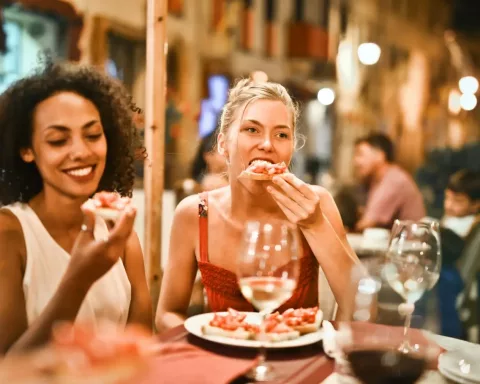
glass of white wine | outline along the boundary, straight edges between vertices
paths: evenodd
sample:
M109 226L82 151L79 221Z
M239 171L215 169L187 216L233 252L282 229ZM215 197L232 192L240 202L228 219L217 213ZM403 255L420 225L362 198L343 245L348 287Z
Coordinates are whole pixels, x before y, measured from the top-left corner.
M261 333L261 339L265 340L264 327L264 319L291 297L296 287L299 273L298 246L296 229L288 223L283 221L248 221L245 226L243 240L237 260L237 275L240 288L243 295L260 313L262 320ZM259 352L258 363L247 376L257 381L268 381L273 379L275 375L271 366L266 363L266 347L262 345Z
M387 256L387 264L384 270L385 276L390 285L405 301L403 311L406 315L404 327L404 338L399 350L406 354L414 351L409 342L408 335L415 303L421 298L426 291L434 287L438 280L441 266L441 250L439 225L438 221L419 222L396 220L393 226Z

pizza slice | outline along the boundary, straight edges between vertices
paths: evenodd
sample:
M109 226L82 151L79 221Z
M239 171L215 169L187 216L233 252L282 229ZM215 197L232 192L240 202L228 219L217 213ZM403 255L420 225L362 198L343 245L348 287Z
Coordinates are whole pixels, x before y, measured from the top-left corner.
M258 325L252 324L246 322L246 314L229 308L227 314L221 314L215 313L213 319L207 324L202 327L202 332L206 335L227 337L237 339L246 340L255 338L255 336L259 331Z
M255 160L238 176L241 178L245 178L255 180L265 181L270 180L276 175L287 173L288 169L287 165L283 162L275 164L265 160Z
M319 330L321 323L323 319L323 312L318 309L318 307L314 307L310 308L288 309L282 315L282 320L285 324L299 332L303 335L304 334L315 332Z
M277 312L274 313L266 317L264 326L265 330L264 334L258 333L256 339L260 340L265 336L266 341L275 342L291 340L295 339L301 336L299 332L286 324L282 321L282 316Z
M116 221L120 216L122 212L127 206L131 204L131 199L127 197L121 197L118 193L112 192L107 192L103 191L97 193L86 203L95 213L97 215L108 221Z

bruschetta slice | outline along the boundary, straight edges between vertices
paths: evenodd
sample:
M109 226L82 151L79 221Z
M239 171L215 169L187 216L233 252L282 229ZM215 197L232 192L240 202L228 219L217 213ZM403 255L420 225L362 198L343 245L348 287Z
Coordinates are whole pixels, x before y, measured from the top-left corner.
M253 180L266 181L270 180L276 175L287 173L288 169L287 165L283 162L275 164L265 160L255 160L238 176L241 178L245 178Z

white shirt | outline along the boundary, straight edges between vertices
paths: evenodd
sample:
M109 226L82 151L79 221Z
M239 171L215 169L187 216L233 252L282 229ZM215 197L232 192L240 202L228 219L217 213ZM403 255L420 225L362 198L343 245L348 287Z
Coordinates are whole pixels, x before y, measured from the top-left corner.
M34 211L26 204L16 203L2 208L8 209L18 218L23 231L26 248L26 266L23 281L23 286L28 322L29 326L38 318L54 295L70 261L70 256L50 235ZM81 306L75 321L88 322L95 326L101 321L106 320L124 326L127 322L131 298L131 286L121 259L102 277L92 285ZM108 235L108 227L104 221L97 218L94 231L95 238L103 238Z

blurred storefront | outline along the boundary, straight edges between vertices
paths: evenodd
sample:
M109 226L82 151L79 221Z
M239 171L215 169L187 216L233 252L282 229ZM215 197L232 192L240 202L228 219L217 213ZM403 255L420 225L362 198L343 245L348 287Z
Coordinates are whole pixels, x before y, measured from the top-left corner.
M72 5L56 0L48 0L40 2L31 0L21 0L17 1L3 1L0 8L2 24L0 30L0 49L1 53L0 68L0 91L4 90L10 84L27 74L38 64L40 52L47 52L62 59L77 60L81 57L78 45L83 24L83 18Z
M449 96L460 74L452 65L452 56L445 41L444 31L448 26L450 9L447 1L364 0L168 0L169 17L167 24L168 49L167 64L166 188L172 188L176 181L187 176L200 137L214 126L225 97L224 84L259 70L265 72L271 80L285 84L301 104L304 111L299 130L309 139L295 160L295 171L316 183L320 174L330 167L340 180L349 181L352 176L351 158L355 139L368 131L381 130L390 134L398 146L400 163L413 172L424 160L426 152L467 140L478 127L476 112L453 114L448 110ZM145 105L145 41L146 0L19 0L4 2L3 16L7 50L2 57L0 85L4 87L34 67L38 50L49 49L61 58L97 65L123 81L140 109ZM380 56L370 66L361 62L357 51L362 43L375 43L381 50ZM475 53L474 42L461 42ZM319 89L328 98L320 100ZM138 118L139 129L144 123Z

